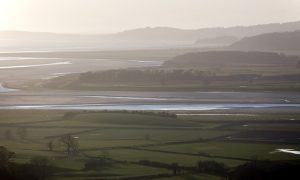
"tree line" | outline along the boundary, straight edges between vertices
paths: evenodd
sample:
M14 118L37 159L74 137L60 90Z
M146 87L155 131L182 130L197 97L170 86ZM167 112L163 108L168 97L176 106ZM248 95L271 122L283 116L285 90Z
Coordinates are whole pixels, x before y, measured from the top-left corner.
M170 84L174 84L178 83L182 84L189 83L199 83L209 85L214 82L235 81L243 81L251 83L252 82L261 80L274 81L282 80L283 81L300 81L300 74L293 74L273 75L265 76L257 74L241 74L223 75L219 75L214 72L208 71L202 71L194 69L155 69L138 70L136 69L122 69L120 70L112 70L96 72L91 72L83 73L79 75L79 83L85 83L96 84L100 85L130 83L141 84L150 83L154 84L158 84L162 86Z
M79 75L79 81L83 83L102 83L106 84L115 83L159 83L162 85L172 82L193 81L204 81L205 79L214 75L213 73L196 70L190 70L176 69L172 70L158 69L148 69L144 70L132 69L122 69L120 70L111 70L96 72L91 72L83 73Z

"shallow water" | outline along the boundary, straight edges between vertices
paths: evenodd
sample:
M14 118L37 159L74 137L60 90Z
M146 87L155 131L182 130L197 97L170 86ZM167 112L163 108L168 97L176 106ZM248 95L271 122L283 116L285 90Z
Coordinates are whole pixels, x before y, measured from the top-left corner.
M18 105L4 106L0 106L0 109L37 109L70 110L168 110L173 111L182 110L187 111L192 110L190 111L197 110L218 110L225 109L254 108L300 108L300 104L181 104L176 104L58 104L36 105Z
M63 62L47 63L43 64L39 64L23 65L7 66L0 66L0 69L12 69L27 68L36 67L49 66L62 65L66 65L73 64L69 61L61 61Z
M17 89L12 89L3 87L2 83L0 83L0 93L10 92L17 91Z
M108 99L115 99L132 100L143 100L164 101L170 100L170 98L153 97L145 97L129 96L113 96L97 95L89 95L87 96L77 96L80 97L87 98L91 98ZM177 100L180 100L178 97Z
M297 151L293 149L276 149L275 153L276 152L280 152L292 154L296 155L300 155L300 151Z
M58 60L63 58L53 58L37 57L0 57L0 61L13 61L28 60Z
M255 116L257 115L249 114L219 114L221 113L216 114L212 113L208 114L202 114L204 113L199 114L198 112L198 114L188 113L182 113L178 114L175 115L179 116L248 116L253 117L251 116Z

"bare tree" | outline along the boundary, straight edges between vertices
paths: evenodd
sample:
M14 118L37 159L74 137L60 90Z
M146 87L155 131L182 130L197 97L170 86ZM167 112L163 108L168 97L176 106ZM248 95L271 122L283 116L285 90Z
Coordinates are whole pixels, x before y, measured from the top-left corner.
M171 166L171 170L173 171L173 175L177 175L181 174L181 167L176 163L172 163Z
M69 155L71 154L75 154L78 153L79 149L78 143L77 142L75 138L70 135L65 135L61 137L60 140L62 143L66 145L67 150L66 150Z

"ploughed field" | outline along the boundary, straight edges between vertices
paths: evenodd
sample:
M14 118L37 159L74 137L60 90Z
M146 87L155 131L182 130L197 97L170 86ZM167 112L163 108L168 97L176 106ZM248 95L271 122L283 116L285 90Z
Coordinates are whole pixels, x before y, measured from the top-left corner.
M17 163L28 163L32 157L41 156L49 158L51 165L60 168L54 173L54 178L59 179L117 179L139 177L158 179L218 179L222 178L212 174L202 174L191 170L200 161L212 160L220 163L224 163L226 167L232 168L250 161L268 160L273 161L300 161L300 114L296 111L289 113L269 111L263 113L254 111L249 113L229 114L233 112L208 112L193 113L177 112L167 113L160 111L79 111L54 110L0 110L0 131L1 145L16 153L13 161ZM61 141L61 137L69 135L78 143L78 152L70 155L66 151L66 147ZM175 163L183 168L185 172L175 177L170 166ZM90 169L87 162L96 159L101 161ZM53 144L52 150L49 149L49 141Z

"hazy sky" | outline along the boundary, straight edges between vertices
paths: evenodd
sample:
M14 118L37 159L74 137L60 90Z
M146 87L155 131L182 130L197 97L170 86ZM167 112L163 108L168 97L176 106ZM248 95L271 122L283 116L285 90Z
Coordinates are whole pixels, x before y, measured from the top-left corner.
M242 25L260 24L264 23L294 21L300 20L300 0L0 0L0 30L17 30L78 33L102 33L115 32L133 28L163 26L168 26L189 29L194 29L206 27Z

